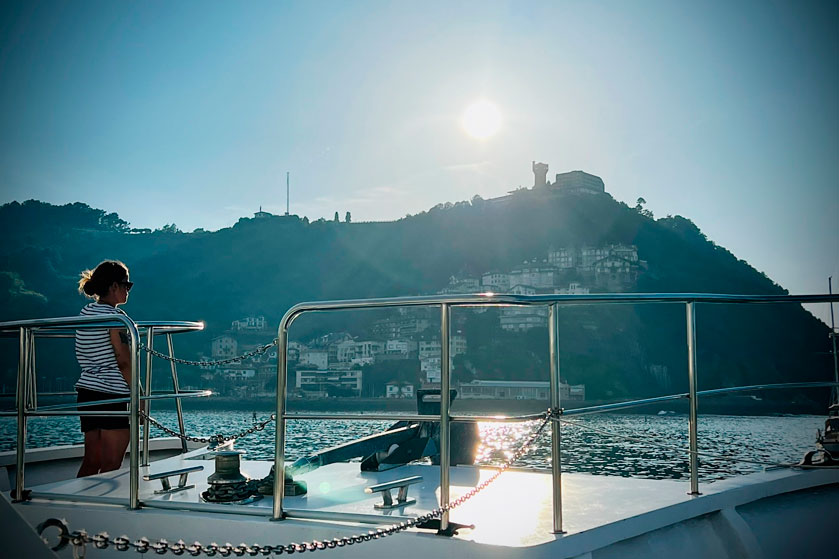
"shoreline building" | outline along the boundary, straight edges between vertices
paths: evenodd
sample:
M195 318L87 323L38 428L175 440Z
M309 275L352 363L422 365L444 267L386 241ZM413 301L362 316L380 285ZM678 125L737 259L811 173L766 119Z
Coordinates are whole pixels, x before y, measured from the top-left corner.
M548 400L550 396L550 381L508 381L476 379L468 383L460 384L460 399L537 400ZM562 400L585 400L585 384L571 385L560 381L560 396Z

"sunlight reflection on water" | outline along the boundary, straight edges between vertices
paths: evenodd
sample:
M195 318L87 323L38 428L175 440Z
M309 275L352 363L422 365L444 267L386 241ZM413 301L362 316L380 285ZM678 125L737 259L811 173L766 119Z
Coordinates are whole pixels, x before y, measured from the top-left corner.
M686 415L599 415L573 419L580 425L564 424L562 428L562 451L563 471L657 479L686 479L688 475L687 453L657 446L652 441L686 449L688 444L688 424ZM772 417L701 416L699 427L700 450L728 457L771 462L797 462L807 450L814 448L816 429L822 426L824 419L816 416ZM392 423L388 421L288 421L286 455L292 460L328 447L381 431ZM481 442L477 455L478 464L499 465L509 458L540 423L479 423ZM83 442L76 417L35 417L28 421L27 444L29 448ZM186 433L196 436L209 436L217 433L230 434L252 427L252 413L240 411L198 411L185 414ZM700 456L700 480L718 480L762 470L760 465ZM274 427L272 423L263 431L236 441L236 448L246 451L249 459L269 459L273 457ZM548 428L533 448L517 465L548 469L550 463L550 437ZM15 419L1 418L0 423L0 451L13 450L15 446ZM175 412L160 411L152 415L160 422L173 428L177 425ZM609 432L612 436L585 430L586 426ZM641 442L624 439L621 435L644 438ZM166 435L152 427L152 437ZM259 420L267 419L267 413L259 414Z

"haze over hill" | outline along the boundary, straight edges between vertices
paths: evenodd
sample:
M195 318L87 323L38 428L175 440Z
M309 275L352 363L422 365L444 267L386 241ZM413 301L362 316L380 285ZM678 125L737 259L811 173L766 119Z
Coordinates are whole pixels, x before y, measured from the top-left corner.
M302 301L431 294L449 286L451 278L479 277L490 271L511 271L525 260L543 261L552 250L615 245L634 246L643 265L627 289L640 292L694 292L779 295L785 291L762 273L708 240L691 220L677 215L656 219L640 205L631 207L605 194L581 194L549 188L521 189L502 199L440 204L425 212L392 222L313 221L293 215L243 218L234 226L216 231L179 232L175 226L152 232L134 232L115 214L78 204L55 206L35 201L0 206L0 232L6 241L0 249L0 320L76 314L85 301L75 292L79 272L109 257L128 263L135 286L126 310L134 320L205 320L207 331L178 339L179 355L207 353L210 339L227 329L232 321L248 315L264 315L273 329L289 306ZM621 306L570 308L561 310L562 375L567 382L585 384L590 399L673 392L685 387L684 307L680 305ZM828 328L798 305L740 307L699 305L697 316L701 387L832 378L831 361L826 353ZM454 321L468 341L469 352L455 364L458 379L547 379L546 327L512 331L499 328L498 309L485 313L457 312ZM304 340L325 332L345 330L355 336L370 336L378 313L330 315L296 324L291 337ZM15 377L8 350L2 358L4 383ZM49 355L41 366L58 370L69 365ZM562 281L581 280L569 270ZM198 384L196 371L183 373ZM591 291L606 290L592 283Z

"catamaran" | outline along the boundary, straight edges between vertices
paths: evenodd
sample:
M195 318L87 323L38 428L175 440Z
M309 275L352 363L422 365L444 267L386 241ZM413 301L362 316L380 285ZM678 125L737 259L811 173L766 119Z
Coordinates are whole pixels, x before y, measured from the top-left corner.
M0 455L0 509L4 557L124 557L142 553L206 556L266 556L321 551L340 557L398 556L403 558L449 556L484 558L749 557L830 556L836 548L831 529L839 490L839 473L830 444L836 428L822 435L821 448L799 464L773 465L762 472L699 485L698 398L731 392L836 387L839 382L805 382L697 390L696 307L707 304L833 303L839 295L791 296L691 294L625 294L535 295L477 294L300 303L287 311L278 328L276 409L269 421L276 421L274 460L243 460L234 440L264 429L266 421L240 433L201 438L185 433L181 400L212 395L209 391L180 390L176 364L171 336L204 328L196 322L134 322L122 315L36 319L0 323L0 333L19 339L16 409L4 413L17 417L17 449ZM440 390L419 392L417 414L359 413L304 413L287 411L288 337L290 325L301 315L315 312L398 307L436 307L440 309L441 361ZM560 399L559 311L564 306L681 303L685 305L688 393L565 410ZM78 445L26 449L28 417L97 414L78 404L38 405L35 345L40 338L73 336L78 328L125 328L129 339L133 373L127 413L130 423L129 451L123 469L82 478L74 478L83 449ZM547 306L550 362L550 398L544 413L518 416L453 415L449 347L452 308L487 306ZM561 421L576 415L609 412L678 400L688 401L690 483L562 472ZM286 462L286 425L289 420L393 420L388 430ZM474 466L475 421L536 421L537 427L501 467ZM516 463L542 435L550 438L550 471L517 468ZM143 411L155 400L175 399L179 428L168 428ZM151 393L152 358L166 358L171 364L172 392ZM168 354L150 353L156 336L166 337ZM151 423L165 430L171 437L150 438ZM142 353L145 357L145 377L139 376Z

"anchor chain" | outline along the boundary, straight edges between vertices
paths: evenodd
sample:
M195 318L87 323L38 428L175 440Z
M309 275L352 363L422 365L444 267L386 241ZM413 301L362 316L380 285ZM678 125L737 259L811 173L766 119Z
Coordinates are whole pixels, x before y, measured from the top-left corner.
M151 550L160 555L170 553L180 556L186 553L192 556L204 555L210 557L218 555L222 557L236 556L279 555L340 548L383 538L426 523L461 505L485 489L524 455L544 431L549 422L561 415L562 410L558 408L549 408L545 413L541 424L528 439L494 474L462 496L418 517L365 533L322 541L314 540L307 542L272 545L246 544L233 545L228 542L221 546L214 542L204 546L199 540L189 545L182 540L170 543L167 539L159 539L152 543L146 536L133 541L124 535L112 538L106 531L92 535L84 530L70 531L65 521L50 518L39 526L39 536L47 526L59 526L59 544L51 549L57 550L69 544L74 545L74 556L83 557L87 544L92 544L98 549L105 549L112 546L118 551L126 551L133 550L139 553L146 553Z
M264 353L278 344L278 338L276 338L269 343L264 344L249 352L229 358L217 360L190 360L174 357L157 351L141 343L139 345L141 349L158 358L184 365L197 366L201 367L206 366L215 366L229 364L239 362Z
M140 413L143 418L159 429L170 435L185 441L207 444L213 444L218 445L228 441L238 439L265 429L265 427L276 419L276 414L272 413L270 417L262 422L255 424L251 427L233 435L225 435L219 434L208 437L195 437L182 434L167 427L142 411Z

